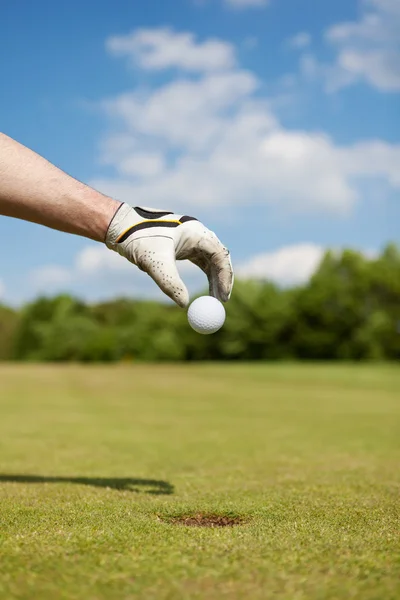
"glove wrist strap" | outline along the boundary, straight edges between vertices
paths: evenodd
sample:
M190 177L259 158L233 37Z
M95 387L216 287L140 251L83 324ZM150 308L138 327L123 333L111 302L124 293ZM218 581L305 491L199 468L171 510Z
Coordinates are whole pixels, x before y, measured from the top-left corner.
M117 210L109 225L106 235L105 242L106 246L110 249L116 250L116 242L121 233L121 231L123 228L123 223L129 213L133 211L132 207L125 203L122 203Z

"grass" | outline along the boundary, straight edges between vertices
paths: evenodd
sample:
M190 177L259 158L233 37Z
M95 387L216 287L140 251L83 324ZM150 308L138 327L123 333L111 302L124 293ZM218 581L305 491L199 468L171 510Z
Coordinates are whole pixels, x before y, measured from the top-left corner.
M72 367L2 365L0 369L0 599L158 599L264 599L315 600L330 599L397 600L400 596L400 369L396 366L235 365ZM238 526L207 528L179 524L180 517L188 523L199 515L238 519Z

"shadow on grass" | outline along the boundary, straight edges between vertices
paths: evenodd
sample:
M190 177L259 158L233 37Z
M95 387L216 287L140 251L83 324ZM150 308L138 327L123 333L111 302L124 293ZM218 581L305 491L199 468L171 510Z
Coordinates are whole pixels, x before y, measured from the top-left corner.
M0 483L13 483L30 484L53 483L68 483L113 489L121 491L126 491L156 495L170 495L174 493L174 486L168 482L158 480L131 478L105 478L49 476L29 475L3 474L0 477Z

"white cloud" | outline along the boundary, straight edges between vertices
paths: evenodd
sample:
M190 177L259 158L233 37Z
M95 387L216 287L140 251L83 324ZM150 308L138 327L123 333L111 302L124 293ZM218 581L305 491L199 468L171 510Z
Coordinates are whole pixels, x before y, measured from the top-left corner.
M288 47L296 49L303 49L307 47L311 44L311 37L309 33L305 32L299 32L299 33L288 39L286 43Z
M87 276L93 274L101 273L103 274L111 271L126 272L132 272L133 268L131 264L117 253L109 250L105 245L95 245L89 246L80 251L76 258L74 272L80 275Z
M0 298L4 297L5 291L5 287L1 279L0 282Z
M185 211L193 207L245 205L249 203L280 206L282 210L307 211L325 211L342 215L350 212L359 196L356 178L381 177L394 187L400 187L397 164L400 146L376 141L350 146L339 146L328 136L323 133L284 129L279 123L265 100L255 97L260 83L252 73L237 69L225 73L209 74L194 80L176 80L147 93L132 92L109 99L102 104L106 113L124 133L103 142L104 160L113 166L124 178L96 179L91 184L117 199L153 206L155 198L159 206Z
M379 177L394 187L400 187L396 163L400 146L373 141L351 146L339 146L325 133L284 129L273 113L268 98L260 94L261 83L254 73L232 66L232 61L226 61L226 70L200 73L194 78L178 77L150 90L137 89L103 100L101 107L114 127L101 144L101 161L115 168L116 176L112 178L96 178L91 182L93 186L118 199L145 205L155 205L185 212L198 208L252 204L280 206L281 211L323 211L341 215L349 214L359 197L358 179ZM209 43L197 44L193 35L176 33L171 30L145 30L146 41L152 40L150 56L157 56L164 43L176 48L186 44L193 52L190 64L207 71L209 63ZM139 39L143 44L143 29L121 38L112 38L114 51L137 54ZM321 76L320 67L312 54L302 57L303 72L311 79ZM156 61L159 67L177 65L180 54L168 53L165 62ZM236 53L231 45L219 40L216 46L230 48L229 57Z
M76 256L70 268L56 265L46 265L31 272L29 278L30 288L33 294L42 294L51 295L62 292L78 293L82 297L93 299L112 297L119 295L133 295L137 297L149 297L165 301L166 298L149 276L142 272L128 261L102 244L92 244L85 246ZM200 290L207 287L206 277L198 268L188 261L178 261L178 268L191 293L196 293Z
M300 57L300 70L302 75L309 80L313 80L320 76L325 74L326 68L321 65L313 54L309 52L303 53Z
M33 271L30 276L30 281L32 292L50 295L62 292L74 293L79 290L78 295L92 300L127 295L157 299L163 301L168 300L152 280L136 267L114 252L99 244L92 244L83 248L76 256L71 268L49 265ZM285 246L268 252L256 255L245 261L239 262L235 268L236 277L243 279L269 280L283 286L299 285L307 282L317 269L327 249L321 245L307 242ZM178 261L178 269L191 294L195 295L208 287L206 278L199 268L188 261ZM372 260L378 257L376 250L363 250L364 257Z
M312 243L301 243L285 246L269 252L259 254L239 264L235 272L239 278L250 279L269 280L283 286L296 285L306 283L315 272L319 266L328 248ZM361 252L367 259L373 260L379 256L376 250L368 249ZM333 249L335 253L341 253L341 249Z
M109 250L106 246L97 244L85 247L77 254L73 268L70 270L74 278L79 277L106 277L111 273L118 273L124 276L129 275L133 277L135 273L141 277L145 277L137 268L124 258L117 253ZM178 267L180 272L188 276L192 277L201 273L197 267L188 261L178 261Z
M122 133L110 134L100 142L101 158L101 164L112 165L118 164L124 160L125 158L133 153L138 151L139 145L134 137L130 134Z
M274 251L260 254L243 263L238 265L237 272L238 277L253 279L262 279L269 280L282 285L288 285L305 283L313 274L324 256L325 250L322 246L310 243L305 243L301 244L293 245L283 247Z
M185 71L200 72L214 71L231 68L235 65L235 50L232 44L220 40L210 39L204 42L197 42L194 33L177 33L169 28L159 28L157 29L138 29L127 35L114 36L109 38L106 43L107 48L112 55L127 57L131 63L143 69L150 70L159 70L169 68L177 68Z
M224 0L225 4L230 7L235 9L256 8L261 8L265 7L269 4L269 0Z
M342 78L335 75L331 85L333 88L342 87L358 80L364 80L372 86L386 92L396 91L400 91L400 53L381 50L363 51L352 50L348 49L341 52L338 58L339 74L341 69L350 76L346 78Z
M228 123L224 114L238 105L257 89L258 81L252 73L237 70L230 72L207 75L197 81L178 79L149 93L135 91L131 93L124 94L103 102L102 106L108 115L122 124L125 134L120 148L114 150L115 155L119 157L126 152L128 130L132 137L132 145L138 142L139 136L147 136L144 141L148 143L148 136L152 136L157 148L161 146L160 142L167 142L168 146L189 148L195 150L208 146L213 139L217 139Z
M388 187L400 189L399 162L400 144L392 144L377 140L368 140L358 144L340 145L323 132L288 129L281 125L272 111L267 97L261 93L261 83L254 73L236 67L225 71L204 73L188 78L179 77L148 90L137 89L102 101L101 107L112 126L101 145L102 161L115 168L115 177L97 178L91 182L94 187L118 199L138 205L153 206L195 214L208 208L215 212L218 207L229 207L234 215L234 207L270 206L282 213L320 212L343 217L350 213L360 198L360 183L378 178ZM308 64L304 67L310 77L318 77L318 66L309 54Z
M70 283L71 276L69 271L67 268L57 265L48 265L37 269L32 272L30 277L30 281L35 287L42 291L45 291L50 288L57 287L62 287Z
M165 161L163 155L159 153L153 152L147 153L143 152L141 153L133 153L123 157L121 161L116 165L120 172L125 175L139 176L143 178L152 177L159 175L165 170Z
M351 85L355 83L354 76L348 71L344 69L338 64L328 64L320 62L313 52L305 52L301 54L299 62L299 68L302 78L309 83L314 83L322 80L326 92L329 93L337 92L341 88Z
M329 28L325 34L326 41L331 44L337 53L335 64L323 68L327 82L328 90L335 90L359 82L364 82L384 92L394 92L400 90L400 2L396 0L362 0L361 4L362 10L360 18L356 21L339 23Z
M362 174L367 174L372 178L376 177L387 181L393 188L400 189L400 144L392 145L379 140L356 143L346 148L342 148L339 154L339 160L343 170L350 176L354 176L358 177Z
M109 250L103 245L91 245L86 247L77 254L74 264L70 267L65 267L57 265L46 265L32 271L29 278L31 286L38 292L43 293L51 293L69 288L73 285L82 281L88 282L92 276L97 277L100 273L105 279L110 272L126 272L133 269L132 265L116 253Z
M280 205L283 211L288 210L299 212L314 210L345 214L350 210L358 197L357 187L353 186L340 159L340 152L328 137L322 135L276 129L264 136L256 131L246 130L246 121L261 120L261 115L240 115L232 126L206 156L185 156L179 159L174 166L162 175L146 181L120 180L94 180L93 185L109 195L128 202L134 197L137 204L148 205L156 197L159 205L184 210L188 208L245 205L249 201L253 204ZM363 165L363 160L355 161L354 172L357 164Z
M116 253L99 244L93 244L85 247L77 254L72 264L68 267L63 267L55 265L46 265L31 272L28 279L31 296L42 295L50 296L60 293L68 293L75 294L90 301L102 299L113 298L119 295L141 297L152 296L161 298L161 293L145 274Z

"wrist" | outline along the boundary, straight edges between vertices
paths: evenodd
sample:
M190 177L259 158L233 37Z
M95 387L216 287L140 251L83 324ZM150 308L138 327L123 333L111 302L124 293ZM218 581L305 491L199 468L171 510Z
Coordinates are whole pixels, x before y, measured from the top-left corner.
M99 242L105 242L108 229L115 215L122 203L118 201L89 188L86 192L84 202L88 209L87 212L88 217L83 224L85 230L84 235L89 238Z

